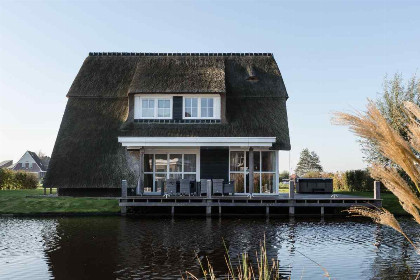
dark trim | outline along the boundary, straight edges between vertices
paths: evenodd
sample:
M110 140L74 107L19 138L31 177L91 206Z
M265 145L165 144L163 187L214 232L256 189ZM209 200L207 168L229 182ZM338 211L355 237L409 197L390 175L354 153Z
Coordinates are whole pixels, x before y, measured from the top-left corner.
M174 96L173 99L173 120L178 120L176 121L182 120L183 108L183 97L181 96Z
M89 52L89 56L273 56L273 54L271 53L148 53L128 52Z
M222 120L210 119L182 119L178 120L172 119L135 119L134 122L139 123L144 123L157 124L155 123L162 124L220 124Z
M229 148L208 148L202 147L200 150L200 177L203 179L223 179L228 182L229 174Z

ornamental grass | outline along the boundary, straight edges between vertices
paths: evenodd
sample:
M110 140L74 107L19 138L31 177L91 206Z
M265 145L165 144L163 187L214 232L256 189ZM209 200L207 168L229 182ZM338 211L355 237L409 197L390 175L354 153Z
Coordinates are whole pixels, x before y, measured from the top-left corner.
M350 130L363 139L375 144L383 156L391 162L386 164L374 163L369 167L372 177L382 182L384 186L396 196L405 211L411 215L418 224L420 224L420 198L419 200L420 190L420 109L416 104L409 102L404 102L403 113L408 117L408 122L407 126L409 139L406 140L395 130L391 126L372 101L369 101L366 112L353 114L341 113L336 113L334 120L335 124L349 126ZM406 237L416 250L419 255L420 253L415 245L406 235L396 219L392 214L385 209L381 208L353 207L347 211L354 215L359 215L371 218L376 222L391 227ZM404 173L408 175L409 180L405 179L400 175Z

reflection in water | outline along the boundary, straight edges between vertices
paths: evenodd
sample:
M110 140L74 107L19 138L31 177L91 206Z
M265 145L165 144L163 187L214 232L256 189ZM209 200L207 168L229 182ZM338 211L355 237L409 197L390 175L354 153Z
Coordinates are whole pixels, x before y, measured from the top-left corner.
M332 276L337 279L412 279L420 268L419 258L404 238L391 229L365 221L345 220L320 220L234 219L141 219L110 217L75 217L76 218L40 219L0 218L0 279L6 278L23 279L29 277L33 279L168 279L179 279L182 272L189 271L199 276L201 272L195 256L204 259L207 255L218 275L226 274L224 240L232 259L237 262L239 254L246 250L253 259L262 239L266 235L267 254L269 258L280 258L280 273L287 278L291 274L293 279L324 279L322 270L303 255L305 255L326 267ZM420 240L420 231L418 226L410 220L404 220L401 225L414 240Z

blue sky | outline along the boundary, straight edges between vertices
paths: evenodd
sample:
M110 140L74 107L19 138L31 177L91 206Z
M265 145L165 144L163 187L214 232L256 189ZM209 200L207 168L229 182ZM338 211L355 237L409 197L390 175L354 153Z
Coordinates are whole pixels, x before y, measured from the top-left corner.
M406 78L419 71L420 59L420 1L176 1L109 1L105 2L57 1L0 1L0 160L11 159L17 160L27 150L40 151L51 154L66 103L66 94L83 61L90 51L169 52L273 52L285 82L289 94L288 109L292 149L290 153L292 169L296 163L300 152L305 146L318 153L325 170L332 171L361 168L365 166L356 138L344 128L331 125L331 114L335 111L352 111L364 108L368 98L377 98L382 86L384 75L399 72ZM289 169L289 153L283 152L280 164L282 169Z

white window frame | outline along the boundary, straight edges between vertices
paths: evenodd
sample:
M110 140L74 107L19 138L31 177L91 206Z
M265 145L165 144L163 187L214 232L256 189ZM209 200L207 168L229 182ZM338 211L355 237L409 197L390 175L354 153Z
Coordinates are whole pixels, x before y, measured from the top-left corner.
M220 119L221 113L221 100L220 96L208 95L194 95L188 96L190 95L185 95L183 98L183 108L182 115L183 119L205 119L203 120L212 119ZM213 117L201 117L201 99L203 98L212 98L213 100ZM196 98L197 100L197 117L186 117L185 115L186 101L187 98Z
M156 160L155 158L157 154L166 154L167 158L166 178L168 180L171 174L180 174L182 179L186 175L192 174L196 176L196 181L199 182L200 180L200 149L145 149L145 154L153 154L153 172L144 172L145 175L153 175L153 181L152 194L156 189L156 174L162 174L165 172L156 172ZM170 154L182 154L182 172L169 172L170 160ZM184 171L184 162L185 164L184 158L185 154L194 154L196 157L196 172L190 172Z
M259 176L260 178L259 182L259 186L254 186L254 193L258 193L258 195L273 195L278 194L279 186L278 188L279 178L279 170L278 166L279 154L277 150L261 149L254 149L254 152L258 152L260 157L259 161L260 165L259 171L254 171L254 176ZM246 168L248 160L245 153L250 151L248 149L229 148L229 182L231 179L231 174L243 174L244 180L243 185L244 183L244 190L243 194L247 194L246 190L248 186L247 187L246 180L246 175L249 174L249 169ZM244 171L231 171L231 152L244 152ZM276 184L274 193L262 193L262 182L261 178L262 174L274 174L274 181ZM262 152L275 152L275 162L274 171L262 171ZM259 192L255 192L257 187ZM235 194L240 194L239 192Z
M173 100L172 96L156 95L150 95L146 96L135 96L134 113L134 118L137 119L172 119L173 117ZM149 100L151 99L155 100L154 101L154 112L153 117L143 117L142 114L142 101L145 100ZM158 104L159 100L169 100L170 104L170 116L168 117L158 117Z

